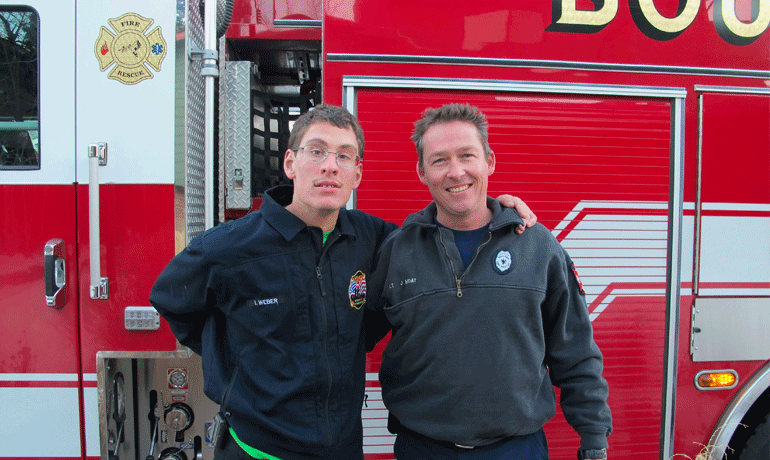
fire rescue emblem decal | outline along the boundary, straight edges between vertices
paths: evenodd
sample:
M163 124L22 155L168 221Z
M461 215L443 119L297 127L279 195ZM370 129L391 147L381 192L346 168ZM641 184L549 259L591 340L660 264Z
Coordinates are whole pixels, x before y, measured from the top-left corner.
M351 277L349 288L350 306L358 310L366 303L366 278L364 273L359 270Z
M500 250L496 255L493 262L493 265L495 269L499 274L503 275L507 273L511 270L512 264L512 257L510 252L506 250Z
M102 72L113 65L117 64L109 74L109 78L117 80L127 85L132 85L154 77L148 66L159 72L167 50L167 46L159 26L154 28L150 33L144 35L154 21L131 12L117 18L109 19L108 22L118 34L114 34L107 28L102 26L95 47L95 54Z

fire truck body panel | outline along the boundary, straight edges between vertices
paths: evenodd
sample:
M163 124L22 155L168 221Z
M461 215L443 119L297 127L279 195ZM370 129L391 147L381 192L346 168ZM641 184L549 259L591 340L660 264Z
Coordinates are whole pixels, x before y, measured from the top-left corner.
M235 2L233 8L231 26L227 31L227 38L231 40L245 39L250 41L256 39L303 41L307 40L320 41L323 15L323 5L321 0L314 0L299 2L288 0L257 0L252 2Z
M67 292L67 305L59 311L45 305L41 265L45 244L54 236L70 242L75 240L74 210L75 196L73 185L41 185L1 185L0 192L5 217L2 258L3 298L2 370L0 376L0 403L4 414L24 414L22 420L35 422L23 423L7 415L1 423L4 434L0 440L0 451L9 456L80 455L80 441L79 368L76 297L74 288ZM49 442L36 444L16 441L28 437L32 427L52 434ZM70 244L63 247L68 260L75 261L75 244ZM24 222L11 221L10 215L26 215ZM50 227L52 222L58 222L56 231Z
M430 196L414 174L414 153L408 150L409 130L423 109L449 99L478 105L490 118L490 143L499 161L494 176L490 181L490 195L495 196L514 186L517 193L533 198L542 223L551 229L573 257L579 269L594 322L596 339L605 356L605 375L611 387L610 406L625 415L615 418L615 433L622 433L609 442L614 455L655 458L662 449L660 437L666 364L666 272L670 165L678 156L671 152L672 101L653 98L664 94L675 99L684 95L683 91L637 88L635 98L625 95L626 87L591 86L589 90L601 90L601 95L588 93L589 89L560 84L509 83L502 91L502 81L412 80L409 89L356 87L356 108L367 137L366 179L356 195L359 207L400 222L412 210L430 202ZM547 428L551 458L572 458L578 438L560 415ZM423 89L415 85L435 83L440 89ZM370 385L377 387L376 369L372 369ZM636 334L640 324L645 324L649 332ZM394 82L384 77L377 84L384 86ZM627 335L623 344L617 342L618 333ZM497 86L497 90L483 90L484 85ZM462 85L475 90L453 90ZM392 196L386 203L377 197ZM651 97L639 99L645 91ZM379 419L381 429L387 421ZM643 391L636 382L644 382ZM365 84L374 85L372 77Z
M467 3L456 1L445 2L427 1L416 3L403 0L393 0L375 8L363 2L325 2L324 41L328 53L355 56L365 61L367 56L388 56L391 61L402 62L418 58L436 58L434 62L448 63L464 59L489 59L486 64L531 66L552 64L556 68L579 68L598 69L604 67L618 71L641 71L667 66L688 73L714 73L716 69L731 70L740 75L747 71L767 72L768 55L754 52L766 42L770 13L766 4L745 2L658 1L654 2L608 0L600 12L585 11L581 2L573 0L557 0L515 9L501 2ZM715 63L714 56L731 56L728 62ZM334 35L327 32L343 29L346 35ZM585 13L574 14L569 11L577 6ZM686 11L676 14L682 5Z
M22 117L0 113L4 161L0 166L0 193L4 214L1 262L3 330L0 353L0 407L16 416L0 420L0 457L63 458L131 458L180 451L210 459L209 430L216 406L203 395L199 358L177 344L166 323L153 314L147 299L151 285L170 258L205 227L204 219L229 220L257 207L265 188L285 181L280 166L291 121L318 101L344 105L359 117L366 134L364 181L348 205L398 223L431 200L414 172L415 152L408 135L423 109L457 101L478 105L490 118L490 142L499 160L489 194L511 193L522 196L575 259L598 341L603 352L615 425L610 441L610 456L663 460L680 453L694 458L710 442L718 458L728 445L737 446L736 459L769 402L770 303L770 1L628 1L583 2L556 0L514 9L509 2L309 1L235 1L226 34L218 40L219 105L218 164L208 164L204 122L206 58L202 8L195 2L69 0L60 2L32 0L23 7L1 0L0 11L33 11L38 19L39 108ZM377 378L382 342L367 363L367 401L363 411L366 460L392 458L393 435L389 433ZM578 438L559 413L546 427L552 459L573 458ZM702 389L694 381L701 373L733 370L739 379L728 389ZM208 185L216 182L216 215L207 216ZM15 149L10 133L25 133L26 148ZM47 442L36 441L32 433L48 433ZM245 131L232 134L244 119Z
M20 417L4 417L0 447L3 457L98 457L100 453L96 354L104 350L175 350L176 343L166 324L152 331L126 330L126 307L150 307L146 297L153 280L174 253L175 50L176 11L173 7L157 8L148 3L130 5L119 2L32 2L26 7L2 6L12 20L13 11L29 12L35 33L40 33L35 47L39 64L39 110L32 133L39 134L38 165L16 167L5 162L0 177L5 218L3 255L11 258L3 266L3 294L4 330L0 393L0 402L6 414L15 413ZM89 164L89 145L102 142L107 144L107 162L98 173L101 276L107 277L111 293L105 300L90 297ZM58 256L63 286L54 306L46 305L46 269L43 263L46 244L55 239L61 240ZM103 60L104 70L95 54L110 57L112 46L130 48L136 61ZM152 75L148 82L128 85L106 75L119 73ZM33 442L29 435L34 432L51 434L45 442ZM130 12L137 14L120 22L110 23ZM149 51L145 45L157 45Z
M610 439L610 452L621 457L654 458L683 454L693 458L710 442L705 434L719 429L719 416L738 395L740 384L733 390L705 391L694 386L694 377L704 370L734 369L739 376L754 376L770 356L767 332L770 328L770 197L768 75L766 5L737 4L735 13L745 24L755 19L756 37L752 43L725 32L718 16L728 16L723 4L702 5L679 34L662 33L640 20L651 11L621 5L605 27L557 24L556 5L568 10L570 2L550 2L519 12L497 3L455 5L391 1L371 9L359 1L354 8L327 1L324 22L324 100L343 104L359 116L367 136L365 178L357 193L357 207L398 223L431 199L414 174L414 149L409 139L412 123L424 108L452 101L469 102L480 107L490 118L490 141L499 161L490 184L490 193L521 193L576 260L585 289L597 340L605 355L605 375L610 383L615 430ZM551 458L572 458L576 437L559 415L547 426ZM370 406L368 447L373 453L388 451L382 404ZM599 118L603 94L612 102L625 91L638 92L629 98L641 106L636 113L613 107L607 120ZM378 357L374 352L367 379L376 396ZM664 17L677 17L676 2L654 2ZM754 402L767 387L758 383L752 393ZM654 115L654 105L665 104L659 117ZM714 452L724 451L728 434ZM734 419L725 431L731 434L737 425ZM660 142L652 145L653 133L660 135ZM517 127L510 119L525 119ZM579 113L581 99L588 108Z
M79 267L78 274L82 373L85 422L84 456L92 457L100 456L99 422L99 391L96 356L98 352L130 350L134 352L176 349L175 341L166 324L155 330L128 330L126 317L134 307L149 307L147 295L154 279L175 252L174 229L175 100L176 60L176 10L168 6L160 8L149 2L128 4L78 1L76 5L77 16L76 81L77 138L74 152L77 165ZM99 238L100 276L107 279L109 291L106 299L93 299L90 290L93 285L89 247L94 236L91 192L99 190ZM91 145L106 143L106 165L95 167L88 153ZM93 168L99 176L94 187Z
M45 141L31 135L30 139L43 144L46 151L38 169L0 169L0 197L4 216L0 271L3 293L2 343L0 347L0 405L4 412L0 450L4 455L15 456L80 455L81 439L81 410L79 402L80 360L78 354L78 313L74 271L67 278L69 288L59 299L67 304L59 310L46 306L42 265L46 243L57 237L65 243L56 249L74 268L76 264L75 164L72 154L75 136L73 87L75 75L73 53L58 53L53 46L41 50L40 71L50 74L60 73L60 79L49 79L39 83L40 96L59 102L41 107L40 117L59 121L45 126ZM57 40L63 49L74 50L74 36L68 23L74 22L73 4L48 2L19 12L27 19L46 21L52 26L40 33L40 40L52 43ZM36 421L34 428L52 434L46 443L18 442L28 438L30 426L10 414L23 414L24 419ZM28 129L37 130L36 119L12 117L4 110L3 127L14 133L13 123L34 124ZM9 142L3 138L3 151L8 149ZM3 93L8 87L8 82L3 81ZM71 90L60 92L61 86Z

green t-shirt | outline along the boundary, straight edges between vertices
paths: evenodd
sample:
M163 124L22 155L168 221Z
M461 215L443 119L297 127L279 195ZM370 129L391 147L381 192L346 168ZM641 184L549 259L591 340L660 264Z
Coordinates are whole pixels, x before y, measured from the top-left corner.
M230 426L229 431L232 437L235 441L247 454L256 459L265 460L281 460L279 458L263 452L246 444L239 440L235 432Z
M333 231L335 229L333 229L327 232L323 232L323 244L325 245L326 242L329 236Z

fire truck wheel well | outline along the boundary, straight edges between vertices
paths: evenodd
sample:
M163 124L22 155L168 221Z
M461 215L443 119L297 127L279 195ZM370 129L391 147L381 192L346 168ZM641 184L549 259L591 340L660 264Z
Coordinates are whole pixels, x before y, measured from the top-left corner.
M757 457L756 454L764 449L765 455L767 455L768 438L767 434L770 429L770 414L767 409L770 408L770 388L767 388L753 404L742 419L739 425L735 429L725 454L725 460L752 460L765 457Z
M710 459L719 460L748 460L740 456L746 447L746 443L759 425L766 419L770 405L770 362L763 365L756 373L747 380L724 411L716 425L706 447Z
M765 419L755 429L753 434L748 438L741 455L741 460L752 460L766 458L770 452L770 415L765 415Z

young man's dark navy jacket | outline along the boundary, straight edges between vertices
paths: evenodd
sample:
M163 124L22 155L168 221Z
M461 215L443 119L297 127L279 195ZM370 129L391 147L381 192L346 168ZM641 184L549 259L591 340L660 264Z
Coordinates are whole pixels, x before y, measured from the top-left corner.
M268 191L259 211L220 225L195 238L162 272L151 292L150 301L169 323L178 340L202 356L206 395L219 404L241 442L285 460L309 454L323 457L330 451L348 445L360 452L362 441L361 410L365 385L365 340L364 313L367 300L366 280L374 268L374 257L382 241L397 226L359 211L341 209L336 227L324 246L321 229L309 227L283 207L291 201L292 186L279 186Z

